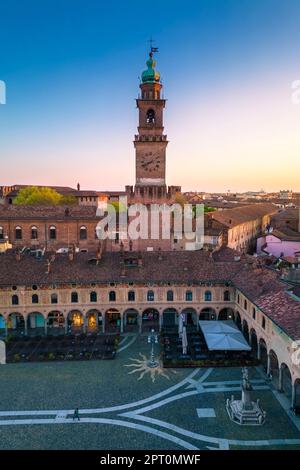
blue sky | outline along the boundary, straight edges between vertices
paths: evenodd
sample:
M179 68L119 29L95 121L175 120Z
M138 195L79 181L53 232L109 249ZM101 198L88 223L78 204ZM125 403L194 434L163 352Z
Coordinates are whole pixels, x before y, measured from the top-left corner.
M139 76L144 68L149 46L148 39L152 35L159 49L156 66L161 73L168 102L165 117L165 126L170 142L167 152L167 179L169 184L182 184L184 189L212 190L277 189L289 187L300 191L299 134L300 106L290 105L291 82L300 78L300 1L293 0L167 0L144 2L134 0L112 1L79 0L9 1L0 0L0 79L7 83L7 105L0 105L0 185L18 183L75 185L80 180L82 188L99 189L118 189L134 182L134 151L132 143L137 124L137 113L134 100L138 92Z

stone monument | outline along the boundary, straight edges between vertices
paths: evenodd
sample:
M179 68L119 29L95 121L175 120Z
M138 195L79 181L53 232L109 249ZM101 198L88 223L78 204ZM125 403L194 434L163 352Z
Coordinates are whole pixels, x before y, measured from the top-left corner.
M251 400L251 396L253 389L249 379L248 370L245 366L242 370L242 375L243 379L242 384L242 395L241 400L235 400L233 396L226 401L226 408L230 419L238 424L243 425L260 425L264 424L266 417L266 412L262 410L258 399L256 402Z

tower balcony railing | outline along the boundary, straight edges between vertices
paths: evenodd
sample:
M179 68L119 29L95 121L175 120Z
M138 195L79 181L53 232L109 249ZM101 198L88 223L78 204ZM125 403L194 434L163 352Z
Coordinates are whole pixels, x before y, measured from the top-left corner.
M148 142L158 142L167 141L167 136L165 135L158 135L160 136L153 135L155 136L149 135L135 135L135 141Z

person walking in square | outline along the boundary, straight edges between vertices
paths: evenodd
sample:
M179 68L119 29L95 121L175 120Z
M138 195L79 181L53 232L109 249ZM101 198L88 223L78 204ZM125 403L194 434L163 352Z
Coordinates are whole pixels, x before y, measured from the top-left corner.
M79 409L77 408L75 408L73 416L73 422L76 418L79 422L80 420L79 413Z

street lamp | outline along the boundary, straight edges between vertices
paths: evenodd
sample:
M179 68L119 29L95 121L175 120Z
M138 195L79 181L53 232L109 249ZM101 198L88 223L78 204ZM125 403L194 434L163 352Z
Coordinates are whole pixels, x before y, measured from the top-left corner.
M151 331L149 335L148 336L148 343L151 344L151 356L149 361L148 362L148 366L152 368L154 368L158 366L159 364L159 362L155 360L154 355L154 344L157 344L158 342L158 335L156 334L154 329L151 329Z

